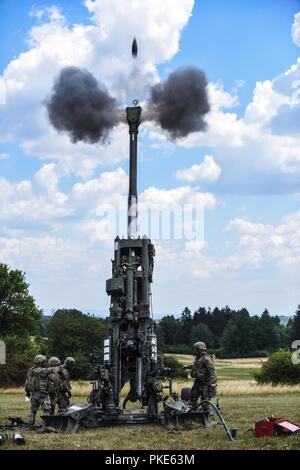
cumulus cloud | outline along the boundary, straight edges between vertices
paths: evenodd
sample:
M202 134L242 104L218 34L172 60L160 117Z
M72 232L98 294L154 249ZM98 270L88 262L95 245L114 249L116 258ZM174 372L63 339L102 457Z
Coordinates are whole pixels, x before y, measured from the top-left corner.
M54 306L64 301L66 306L76 300L78 306L86 307L86 297L81 298L72 296L75 290L81 291L85 280L89 285L86 289L94 289L92 296L94 307L96 304L95 292L99 292L98 283L104 284L105 277L109 275L112 246L115 228L107 240L100 236L107 228L107 220L102 214L113 206L118 211L122 203L125 208L125 224L126 222L126 198L128 186L128 177L122 167L110 172L102 172L96 177L74 183L69 190L62 191L60 180L62 169L59 163L46 163L36 172L32 181L24 180L13 183L4 178L0 178L0 191L3 196L0 203L0 221L1 259L12 266L25 270L34 284L35 293L48 300L55 295ZM140 208L158 210L172 211L187 206L202 210L213 208L216 202L213 194L203 192L189 186L182 186L171 190L152 187L145 190L140 196ZM202 245L192 240L187 244L187 251L198 254ZM185 234L192 229L192 221L188 219L184 221ZM49 290L45 291L39 281L44 277ZM103 289L100 309L104 308L106 300ZM170 242L169 250L176 249L176 244ZM64 288L57 290L58 280ZM195 272L200 276L198 265Z
M0 178L0 190L1 194L0 211L0 219L9 224L11 223L15 225L16 221L21 225L25 223L30 223L30 221L44 221L50 218L59 218L68 216L72 210L67 205L68 196L56 188L56 184L53 185L53 173L51 179L47 182L45 179L46 174L49 173L49 168L44 168L37 174L37 181L42 182L43 186L48 190L39 192L38 188L34 188L31 181L27 180L16 182L11 182L4 178Z
M261 267L272 260L276 265L283 266L292 265L298 267L300 260L300 210L284 217L278 225L265 224L252 222L241 218L236 218L228 223L226 230L236 233L239 237L237 253L233 256L229 258L227 262L236 268L253 265L257 267Z
M183 170L178 170L176 173L176 178L180 180L191 182L211 182L216 181L219 177L221 173L221 169L214 159L212 155L205 155L203 161L199 164L195 164L191 167Z
M61 169L59 165L53 163L43 165L41 169L36 172L32 181L26 180L11 182L4 178L0 178L0 191L2 195L0 203L0 219L8 225L27 220L30 231L32 221L40 221L47 222L51 226L56 223L58 219L67 221L70 215L77 224L79 218L95 217L97 209L102 206L109 204L118 206L119 199L126 194L128 183L128 177L125 171L120 168L111 172L103 172L96 178L73 184L69 191L63 192L59 186L61 174ZM33 229L36 230L36 224Z
M185 205L194 205L195 207L206 208L212 208L215 206L216 202L215 196L211 193L200 192L197 188L193 188L189 186L183 186L167 190L154 187L147 188L141 195L140 198L141 207L151 208L161 210L172 210L179 206L182 207Z
M68 167L69 171L81 175L90 176L99 165L119 163L128 154L120 149L127 148L127 135L121 131L116 139L119 129L111 137L111 142L118 141L103 151L87 144L75 145L69 142L67 136L60 136L49 125L47 114L42 103L49 95L55 78L63 67L74 66L87 69L110 90L111 94L127 104L134 98L139 98L143 88L158 81L157 65L172 58L179 48L180 35L192 12L194 0L167 0L162 4L154 0L124 3L114 0L84 1L92 22L86 25L80 24L69 26L59 9L55 7L34 8L30 14L37 19L37 24L31 29L28 39L28 49L8 64L1 78L5 92L6 106L1 108L4 117L0 129L1 140L18 142L23 150L27 153L43 159L72 160ZM133 62L131 55L131 46L133 34L137 37L139 48L138 58ZM76 159L76 154L80 154L80 158Z

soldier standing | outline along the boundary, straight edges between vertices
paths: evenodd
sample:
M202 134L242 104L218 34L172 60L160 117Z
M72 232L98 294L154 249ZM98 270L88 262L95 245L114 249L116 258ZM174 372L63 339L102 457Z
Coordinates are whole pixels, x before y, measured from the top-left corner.
M75 363L75 359L72 357L67 357L65 360L63 365L59 367L59 379L60 383L57 402L58 404L59 411L64 409L70 406L70 399L72 395L71 391L70 376L70 372L74 369Z
M50 402L48 386L49 377L49 373L46 367L47 363L47 358L43 355L37 355L34 359L34 364L32 368L28 371L27 378L25 384L25 388L26 396L30 398L31 408L28 419L30 427L33 427L35 422L36 415L40 406L44 415L47 416L50 414Z
M195 380L190 392L190 403L192 406L196 405L199 397L203 400L209 400L215 396L216 396L217 378L213 358L208 354L206 346L204 342L196 342L194 345L195 360L193 365L184 366L185 369L191 369L191 377L195 379ZM203 411L209 411L209 405L203 404Z
M56 405L58 402L58 395L59 393L61 380L60 375L60 370L61 362L59 358L55 357L51 357L48 362L48 368L50 369L49 380L49 394L51 406L51 409L50 414L53 415L55 414L55 409Z

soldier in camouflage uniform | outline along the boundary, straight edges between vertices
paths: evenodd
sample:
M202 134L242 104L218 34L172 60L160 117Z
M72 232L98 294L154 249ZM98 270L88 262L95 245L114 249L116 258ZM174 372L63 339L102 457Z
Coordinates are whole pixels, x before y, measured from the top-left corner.
M59 378L60 384L58 394L58 398L57 400L59 411L66 408L70 405L71 391L70 376L70 372L74 369L75 363L75 359L72 357L67 357L65 360L63 365L59 367Z
M216 384L217 380L215 368L213 358L208 354L205 343L201 342L194 343L195 356L195 360L193 365L187 366L183 366L187 369L191 369L191 377L195 379L195 380L190 392L190 403L192 406L196 405L199 397L201 397L201 400L209 400L215 396L216 396ZM204 411L209 411L209 405L203 404Z
M32 428L34 426L36 415L40 406L44 415L47 416L50 414L50 402L48 386L49 377L49 373L46 367L46 357L42 355L37 355L34 359L34 364L32 368L28 371L27 378L25 384L25 388L26 396L30 398L31 408L30 413L28 418L29 424Z
M55 414L55 409L56 405L58 402L58 396L60 389L60 385L61 381L60 372L61 361L56 357L51 357L48 362L48 366L50 374L49 375L49 394L51 405L51 409L50 414L53 415Z

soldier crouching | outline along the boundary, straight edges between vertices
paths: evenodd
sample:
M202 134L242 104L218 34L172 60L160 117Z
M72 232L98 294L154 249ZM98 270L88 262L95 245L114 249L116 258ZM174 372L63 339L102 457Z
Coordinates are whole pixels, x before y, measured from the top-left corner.
M201 342L194 343L195 360L193 365L184 367L191 370L191 377L195 379L190 392L190 405L194 407L197 403L199 397L201 397L201 401L208 400L208 401L216 395L217 379L213 358L208 354L205 343ZM203 403L202 407L204 411L209 412L209 404Z
M34 364L32 368L28 371L25 387L26 396L30 398L31 409L28 418L29 427L33 427L35 422L37 412L40 406L42 410L45 417L50 415L50 402L48 386L49 373L46 367L46 357L42 355L37 355L34 359Z

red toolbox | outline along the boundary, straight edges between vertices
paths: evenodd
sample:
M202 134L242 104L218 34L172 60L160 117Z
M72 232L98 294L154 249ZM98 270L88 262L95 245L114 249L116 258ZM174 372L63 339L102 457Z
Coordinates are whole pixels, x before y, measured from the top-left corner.
M300 427L294 423L283 418L268 417L256 422L255 425L255 437L271 437L284 434L288 434L300 431Z

